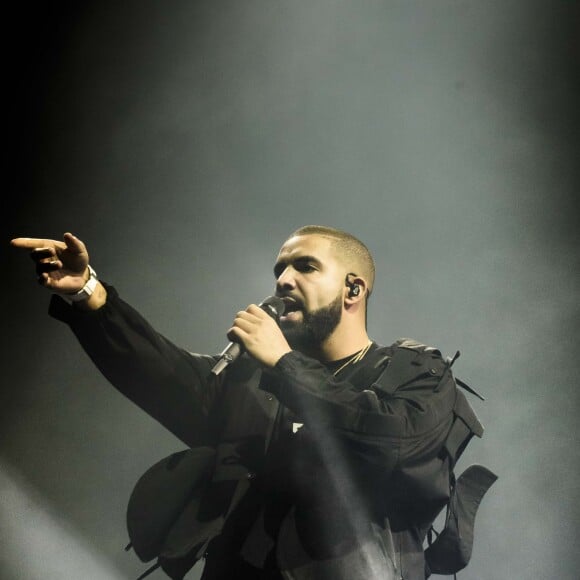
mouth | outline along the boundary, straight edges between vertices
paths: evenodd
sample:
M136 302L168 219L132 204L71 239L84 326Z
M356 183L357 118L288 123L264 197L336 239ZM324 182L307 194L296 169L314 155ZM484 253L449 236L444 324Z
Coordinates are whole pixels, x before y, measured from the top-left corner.
M284 312L280 318L280 321L294 320L298 320L302 311L302 305L298 301L293 298L289 297L283 297L282 299L285 305L285 309Z

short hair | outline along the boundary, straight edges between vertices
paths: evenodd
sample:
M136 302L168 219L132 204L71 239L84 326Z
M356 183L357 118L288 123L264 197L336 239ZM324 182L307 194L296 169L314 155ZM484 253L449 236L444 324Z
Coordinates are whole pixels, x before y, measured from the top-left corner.
M368 284L368 289L367 298L369 297L373 288L375 276L375 266L373 258L369 250L366 245L353 235L342 230L326 226L318 225L308 225L299 228L290 235L288 239L296 236L317 235L333 239L333 247L339 254L341 258L345 257L347 262L356 270L354 273L365 278Z

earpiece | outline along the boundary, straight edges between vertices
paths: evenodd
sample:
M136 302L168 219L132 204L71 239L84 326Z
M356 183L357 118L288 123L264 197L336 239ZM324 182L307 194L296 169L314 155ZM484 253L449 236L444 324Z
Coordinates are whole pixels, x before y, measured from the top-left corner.
M349 291L348 296L350 298L359 296L360 292L360 285L350 281L348 276L355 276L357 275L351 273L347 275L345 282L346 286L349 287Z
M350 288L348 296L351 297L357 297L360 293L360 285L352 283L348 285L350 286Z

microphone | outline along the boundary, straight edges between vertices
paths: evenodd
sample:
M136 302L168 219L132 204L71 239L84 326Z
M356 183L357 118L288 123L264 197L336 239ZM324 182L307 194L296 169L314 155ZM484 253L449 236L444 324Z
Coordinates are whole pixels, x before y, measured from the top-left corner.
M222 352L218 361L211 370L211 373L217 376L229 365L236 361L243 351L243 346L235 342L230 342ZM282 299L274 296L269 296L258 305L277 322L279 318L283 313L285 309L285 304Z

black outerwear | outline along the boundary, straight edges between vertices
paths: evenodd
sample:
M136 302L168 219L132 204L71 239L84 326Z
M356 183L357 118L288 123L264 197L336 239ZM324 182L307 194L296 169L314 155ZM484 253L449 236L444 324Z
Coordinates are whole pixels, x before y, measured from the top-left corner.
M209 547L210 558L217 544L224 560L233 555L256 568L279 568L288 580L349 580L390 579L422 580L426 577L423 543L431 523L449 499L449 467L443 449L454 418L457 390L449 365L437 350L406 339L386 348L374 345L361 362L347 367L335 377L325 365L296 351L286 354L273 369L264 371L246 355L219 377L209 373L217 357L194 354L177 347L154 330L142 317L119 297L109 285L107 303L97 311L83 311L54 296L50 314L69 324L88 355L116 388L198 453L205 449L212 465L201 477L202 482L190 496L184 487L183 503L170 518L166 537L136 551L145 562L157 556L169 576L179 579L208 548L207 541L219 535ZM233 577L230 571L220 571L211 580ZM181 456L173 458L175 466L183 460Z

